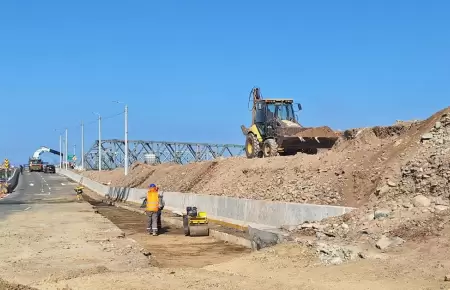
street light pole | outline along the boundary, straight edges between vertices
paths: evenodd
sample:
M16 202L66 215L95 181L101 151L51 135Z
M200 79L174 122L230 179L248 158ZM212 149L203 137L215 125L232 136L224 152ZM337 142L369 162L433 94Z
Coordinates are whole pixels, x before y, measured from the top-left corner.
M98 116L98 154L99 158L98 163L98 171L101 171L102 157L101 132L101 115L98 113L94 112L92 112Z
M60 132L59 139L59 151L60 163L59 161L60 165L60 169L62 169L62 135Z
M124 175L127 176L128 174L128 166L129 162L128 153L129 149L128 151L128 106L129 105L125 104L125 109L124 113L125 117L125 130L124 142L125 147L124 152L125 150L124 163ZM124 104L123 102L117 101L112 101L119 104Z
M82 121L81 124L81 169L84 170L84 125Z
M68 167L68 163L67 161L68 155L68 129L66 129L65 132L65 154L66 152L65 159L66 159L65 162L65 168L67 171Z
M57 129L54 129L55 132L59 132L59 158L60 156L59 167L61 169L63 169L62 165L63 163L63 147L62 142L63 144L62 139L62 131Z
M126 177L128 174L128 136L128 107L129 106L125 105L125 146L124 169L124 173Z

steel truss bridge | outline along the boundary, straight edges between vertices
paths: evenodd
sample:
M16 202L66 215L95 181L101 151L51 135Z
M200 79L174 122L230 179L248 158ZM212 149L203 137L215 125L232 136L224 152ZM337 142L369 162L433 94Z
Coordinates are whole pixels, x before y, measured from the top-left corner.
M128 164L130 165L137 161L141 162L145 161L144 154L154 154L155 159L153 163L165 163L170 162L180 164L184 164L201 161L212 160L219 157L227 157L240 156L244 155L244 146L240 145L226 144L190 143L157 141L128 140L128 156L129 160ZM112 139L110 140L101 140L102 169L110 170L124 166L125 146L124 140ZM86 170L98 170L99 154L99 143L97 139L84 157Z

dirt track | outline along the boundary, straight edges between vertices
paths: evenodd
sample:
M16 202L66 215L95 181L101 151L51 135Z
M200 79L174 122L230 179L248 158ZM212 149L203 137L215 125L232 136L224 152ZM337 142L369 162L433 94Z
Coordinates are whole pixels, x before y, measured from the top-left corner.
M123 231L127 237L131 238L139 243L139 245L152 254L152 265L159 267L169 267L173 268L184 267L189 267L200 268L209 265L228 261L234 258L240 257L251 252L246 248L218 241L210 237L186 237L182 228L179 228L164 222L162 234L157 237L150 236L146 230L147 219L145 215L101 203L85 196L85 199L95 206L99 213L107 218Z
M410 260L397 256L393 259L369 260L329 267L321 266L314 253L304 247L294 244L283 245L251 254L233 253L224 253L216 250L213 264L199 269L198 259L208 264L210 254L196 251L200 256L188 256L190 250L185 244L194 240L187 237L181 237L174 231L173 239L184 240L181 244L177 243L178 250L165 248L167 242L172 240L172 232L165 236L152 237L140 233L143 225L137 225L142 216L112 207L97 209L114 219L120 216L127 221L118 223L127 233L123 238L123 232L100 214L96 213L89 203L35 204L32 210L17 212L0 221L0 231L2 235L0 256L1 278L43 289L148 289L150 282L152 289L182 289L186 288L199 289L321 289L409 289L439 289L447 283L441 281L446 266L445 261L449 261L448 252L439 252L446 243L442 243L432 252L424 252L424 248L415 249L414 257L425 264L439 266L432 271L410 266ZM139 243L155 248L168 250L165 256L155 254L147 258L139 250L143 247ZM162 267L154 267L153 259L159 262L167 258L171 259ZM213 246L214 242L194 239L202 244Z

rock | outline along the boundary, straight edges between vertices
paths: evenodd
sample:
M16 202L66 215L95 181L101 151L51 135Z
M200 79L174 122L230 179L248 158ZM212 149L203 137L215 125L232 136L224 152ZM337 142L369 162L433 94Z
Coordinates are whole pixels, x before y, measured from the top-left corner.
M421 136L421 140L429 140L433 138L433 135L430 133L426 133Z
M292 225L284 225L280 227L282 228L281 229L285 230L290 232L293 231L299 227Z
M376 244L376 247L381 250L387 249L391 244L391 240L387 237L385 236L381 236L383 237L379 239Z
M388 181L387 184L389 187L396 187L397 185L397 184L391 181Z
M374 220L375 216L374 217L374 212L371 212L367 214L366 219L370 221L373 220Z
M444 211L448 209L449 208L448 206L440 205L436 205L435 208L437 211Z
M375 219L386 218L389 216L390 212L390 210L386 209L379 209L375 211L374 216Z
M379 196L385 195L385 194L389 192L389 186L385 185L383 186L382 186L376 189L376 195Z
M395 237L391 239L391 243L390 246L398 246L404 243L406 241L399 237Z
M441 122L439 122L439 121L435 123L435 129L440 129L442 125Z
M335 257L330 260L329 261L330 264L334 265L338 265L343 263L343 262L342 258L338 257Z
M307 229L311 228L311 229L313 228L313 224L311 223L304 223L300 225L296 228L301 229Z
M279 243L283 240L283 237L276 232L268 230L256 228L251 226L248 226L248 231L250 238L253 251L254 250L260 250L260 249L268 247L273 246Z
M348 229L349 227L346 223L342 223L341 226L343 229Z
M385 236L383 236L377 241L376 246L378 249L383 250L393 246L398 246L404 243L406 241L399 237L390 238Z
M448 281L446 282L450 281L450 273L448 276L447 274L444 278L444 281Z
M444 205L449 206L450 204L449 200L447 199L443 199L443 198L439 196L434 199L434 203L437 205Z
M414 206L419 207L429 207L431 204L431 200L426 197L422 195L417 195L419 196L414 197L413 202Z
M362 259L367 259L367 254L363 252L359 252L361 253L358 253L358 256Z

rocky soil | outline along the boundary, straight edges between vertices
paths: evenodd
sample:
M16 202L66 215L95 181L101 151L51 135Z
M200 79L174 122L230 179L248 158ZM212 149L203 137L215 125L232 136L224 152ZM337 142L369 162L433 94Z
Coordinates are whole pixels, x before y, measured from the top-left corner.
M0 279L0 289L5 290L37 290L37 288L35 288L24 285L13 283L11 283L2 279Z
M384 195L387 188L403 175L401 167L413 167L412 160L430 145L428 140L420 141L423 134L433 134L432 142L445 146L446 138L442 134L446 122L441 123L442 128L430 131L448 109L448 107L424 121L398 122L392 126L351 129L341 133L337 144L332 150L321 152L316 155L297 154L296 156L267 158L254 160L243 158L230 158L184 165L168 164L153 166L137 163L133 164L129 176L125 179L122 169L106 172L83 172L85 176L106 184L121 186L144 188L151 183L157 183L163 191L191 192L280 201L357 206L364 205L378 187L379 195ZM403 187L420 186L412 183Z
M433 127L418 138L419 147L406 160L398 172L386 177L385 182L380 183L377 188L370 192L368 203L342 217L328 219L318 223L306 223L290 230L297 236L297 241L316 247L325 261L332 263L341 263L343 260L366 256L360 247L352 247L348 245L369 244L381 251L388 251L409 241L428 242L429 238L440 236L450 236L449 228L450 216L449 206L450 196L450 115L447 111L440 114ZM400 155L407 156L403 151ZM309 240L308 236L315 237Z

